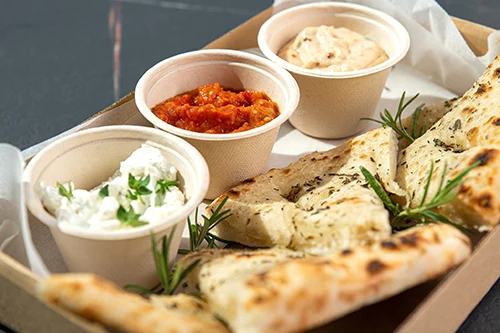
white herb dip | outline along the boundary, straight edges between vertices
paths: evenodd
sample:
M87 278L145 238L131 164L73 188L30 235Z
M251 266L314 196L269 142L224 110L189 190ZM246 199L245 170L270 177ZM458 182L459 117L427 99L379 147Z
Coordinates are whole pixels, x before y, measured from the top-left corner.
M42 182L36 186L36 191L46 209L55 216L62 228L66 224L94 230L111 231L127 228L131 228L135 225L129 224L118 218L118 211L121 205L129 214L132 207L134 213L140 215L136 220L140 224L159 224L166 220L169 215L185 204L185 196L178 187L173 185L162 191L157 186L158 182L167 181L175 181L177 177L177 169L171 165L158 149L147 145L142 145L142 147L132 153L125 161L121 162L120 167L109 180L103 183L96 188L89 191L74 188L72 181L62 185L69 193L70 187L73 194L69 197L61 195L59 187L48 186ZM149 175L149 182L144 187L152 192L148 194L138 195L136 199L131 198L130 192L137 193L134 189L129 186L129 173L137 180L145 180ZM100 191L106 187L108 191Z
M372 67L381 63L388 59L386 52L380 46L370 39L356 32L342 27L338 28L331 26L322 26L318 27L308 27L303 30L279 51L278 56L292 64L304 68L335 72L344 72L358 70Z

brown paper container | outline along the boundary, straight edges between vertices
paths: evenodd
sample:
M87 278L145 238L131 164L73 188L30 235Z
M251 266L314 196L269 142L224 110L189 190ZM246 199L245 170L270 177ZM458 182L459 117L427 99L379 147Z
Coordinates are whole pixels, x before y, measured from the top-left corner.
M456 269L444 277L418 286L382 302L364 308L312 332L370 332L427 333L454 332L465 319L494 283L500 274L500 229L497 227L477 242L470 258ZM34 287L37 278L23 266L0 252L0 321L20 332L50 333L55 332L105 332L101 326L89 322L64 310L42 302L34 296ZM116 124L133 124L151 126L136 109L133 92L85 122L80 129ZM272 9L268 9L208 45L207 48L220 48L243 49L257 47L257 34L260 27L272 13ZM479 56L487 51L487 38L493 31L492 29L460 19L454 19L455 23L473 51Z
M49 226L53 237L68 269L73 272L91 272L107 278L122 286L129 284L136 284L150 288L154 287L158 282L155 263L151 254L151 243L150 232L154 232L159 240L165 235L169 236L175 225L178 225L171 241L170 262L174 261L178 250L187 216L201 203L208 187L208 168L200 154L191 146L181 139L162 131L136 126L113 126L89 129L81 131L56 141L37 154L29 164L24 173L26 199L29 210L39 221ZM179 184L186 196L186 204L159 224L107 232L98 231L72 226L63 228L58 226L54 217L45 210L35 190L36 185L41 182L54 187L58 181L62 183L73 181L76 189L92 189L108 179L120 167L120 163L143 144L147 144L158 149L178 171Z
M360 119L372 117L385 85L390 69L404 57L409 49L410 39L404 26L387 14L361 5L333 2L320 2L307 4L290 8L275 15L264 24L259 32L258 43L263 54L277 64L288 70L294 76L301 90L301 99L296 111L290 118L290 123L301 132L314 137L329 139L343 138L358 133L369 125ZM316 27L322 25L347 28L373 40L387 53L390 59L373 67L347 72L334 72L306 69L294 65L277 56L280 49L307 27Z
M299 99L299 90L296 82L289 73L267 59L245 52L229 50L202 50L178 55L160 62L145 73L138 82L135 94L135 100L140 112L156 127L185 139L198 149L207 162L210 172L210 185L206 195L206 199L214 199L241 181L256 176L265 171L280 125L287 120L295 110ZM211 84L218 82L221 86L239 90L244 89L263 91L279 106L280 115L262 126L238 133L216 134L198 133L178 128L167 123L158 118L151 112L151 108L167 99L194 89L202 85Z

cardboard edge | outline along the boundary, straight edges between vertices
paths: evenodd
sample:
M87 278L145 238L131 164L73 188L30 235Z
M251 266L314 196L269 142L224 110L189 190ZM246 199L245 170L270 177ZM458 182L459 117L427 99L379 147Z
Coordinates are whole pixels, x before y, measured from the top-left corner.
M500 228L495 228L481 243L468 260L460 266L441 283L435 291L431 293L403 323L396 331L407 333L427 331L454 331L463 321L497 279L499 267L492 271L477 284L477 276L471 276L480 267L499 265L500 260L491 257L491 253L500 253ZM1 289L12 291L11 295L30 296L36 300L36 308L33 312L43 311L50 315L42 321L53 321L52 327L72 327L71 331L84 332L107 332L103 328L60 308L41 301L35 297L34 291L36 278L28 269L13 259L0 252L0 280L6 280L7 284L1 284ZM230 44L232 49L243 49L253 47L257 44L258 27L264 23L272 14L272 6L205 46L205 48L225 48ZM452 17L459 30L473 52L477 55L481 55L487 52L488 46L487 37L496 30L458 18ZM428 327L429 320L423 322L422 317L429 315L433 322L438 324L445 321L440 310L444 308L449 308L449 304L443 307L443 303L449 303L453 294L457 292L459 287L461 295L470 295L469 300L458 309L453 316L452 320L442 325ZM80 126L88 123L102 115L134 99L133 91L116 102L82 122ZM40 327L35 330L15 325L11 327L23 332L51 332ZM250 30L252 34L243 40L238 35L243 30ZM12 325L8 318L0 316L3 322ZM22 306L18 308L19 312L25 310ZM19 295L23 290L25 295ZM466 284L470 288L463 288Z
M68 332L83 333L106 333L107 331L100 325L88 321L70 312L39 299L36 294L36 285L39 280L29 269L9 256L0 251L0 295L3 295L0 299L0 321L19 332L34 333ZM24 313L26 317L19 317L19 313ZM29 303L29 309L25 308Z
M453 332L457 330L473 309L481 300L498 278L500 274L500 227L497 226L484 237L476 247L469 258L445 278L418 306L398 328L397 332L402 333L437 332ZM460 299L456 299L456 295L460 295ZM481 276L476 275L480 270Z
M134 90L104 109L98 112L92 116L83 121L80 125L82 125L89 122L95 120L93 119L97 118L103 114L108 112L132 100L134 100L135 94Z
M458 18L452 17L453 21L459 30L461 34L469 46L476 56L481 56L485 54L488 50L488 36L495 31L494 29L475 23Z
M225 45L231 45L231 49L245 49L255 47L257 44L257 37L260 26L271 16L273 11L273 7L271 6L245 22L230 31L207 45L203 48L211 49L220 48L224 49L228 47ZM243 30L250 32L244 38L240 38L239 33Z

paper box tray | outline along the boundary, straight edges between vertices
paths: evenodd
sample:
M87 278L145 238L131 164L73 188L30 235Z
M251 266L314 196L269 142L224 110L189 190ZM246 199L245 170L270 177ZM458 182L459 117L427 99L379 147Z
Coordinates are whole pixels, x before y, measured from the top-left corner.
M411 289L380 303L374 304L320 328L311 332L387 332L396 331L401 333L440 332L454 332L467 317L500 275L500 229L497 227L478 242L470 258L452 272L439 280L434 280ZM0 252L0 321L19 332L107 332L101 326L89 322L68 312L42 302L33 295L36 278L27 268ZM94 127L116 124L130 124L150 126L137 109L134 102L134 95L131 93L78 126L78 130ZM259 28L273 11L268 9L208 45L207 48L245 49L257 46L257 35ZM487 52L487 38L493 31L492 29L460 19L454 19L455 23L471 48L478 56Z

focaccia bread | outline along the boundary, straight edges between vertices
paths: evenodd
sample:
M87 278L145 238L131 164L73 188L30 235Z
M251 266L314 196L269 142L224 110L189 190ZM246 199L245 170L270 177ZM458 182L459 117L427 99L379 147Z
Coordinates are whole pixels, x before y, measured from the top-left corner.
M300 332L326 323L356 310L366 305L380 301L425 281L432 279L446 272L467 258L472 247L469 238L456 229L445 224L416 227L394 235L371 246L359 246L325 255L286 260L280 263L274 262L266 267L224 272L225 267L245 266L246 256L223 256L205 261L197 272L193 272L195 290L201 292L212 310L226 322L232 331L237 333ZM197 258L188 256L184 259L187 264Z
M227 195L226 209L231 209L232 216L218 225L213 231L221 238L254 247L281 246L314 254L320 254L333 250L361 244L368 244L388 236L391 232L388 213L379 197L368 185L360 171L361 165L377 176L389 192L404 196L406 192L401 189L394 180L396 171L397 140L393 130L380 128L361 135L332 150L310 154L282 169L272 169L267 173L245 181L221 196L206 208L209 215Z
M415 132L418 133L426 132L429 129L446 114L452 110L458 101L458 97L448 100L442 101L432 105L427 105L422 108L415 122L413 118L413 114L407 117L402 120L402 128L406 130L410 134L414 125L415 127ZM411 142L405 138L401 138L399 141L399 149L403 149L407 147Z
M209 308L206 302L201 299L201 298L181 293L174 295L151 295L150 300L152 304L161 308L165 308L170 311L196 317L198 321L201 320L206 323L217 325L221 324L214 314Z
M160 306L158 300L153 303L136 294L126 292L122 289L108 281L91 274L59 274L40 281L38 287L39 296L48 302L62 307L84 317L89 320L99 322L106 326L123 332L140 333L146 332L151 333L204 333L208 332L219 333L228 333L228 329L223 324L206 314L198 316L186 302L188 296L183 296L184 307L172 307Z
M453 104L453 109L447 113L422 136L416 140L399 154L397 182L408 191L411 208L419 205L423 195L425 181L429 173L432 161L434 165L433 183L427 197L427 202L435 195L443 168L447 165L446 182L477 160L482 164L467 175L458 191L458 197L451 203L438 208L445 216L460 223L483 230L489 230L500 221L499 175L500 167L500 97L500 60L498 56L471 89Z
M180 261L183 267L187 267L196 260L200 260L199 263L191 273L187 276L185 291L188 293L196 293L201 291L200 288L201 278L205 285L209 285L208 289L226 280L227 277L243 276L247 276L264 272L276 265L294 259L303 258L307 256L305 253L293 251L288 249L275 247L268 249L242 250L220 249L202 249L191 253L182 258Z

